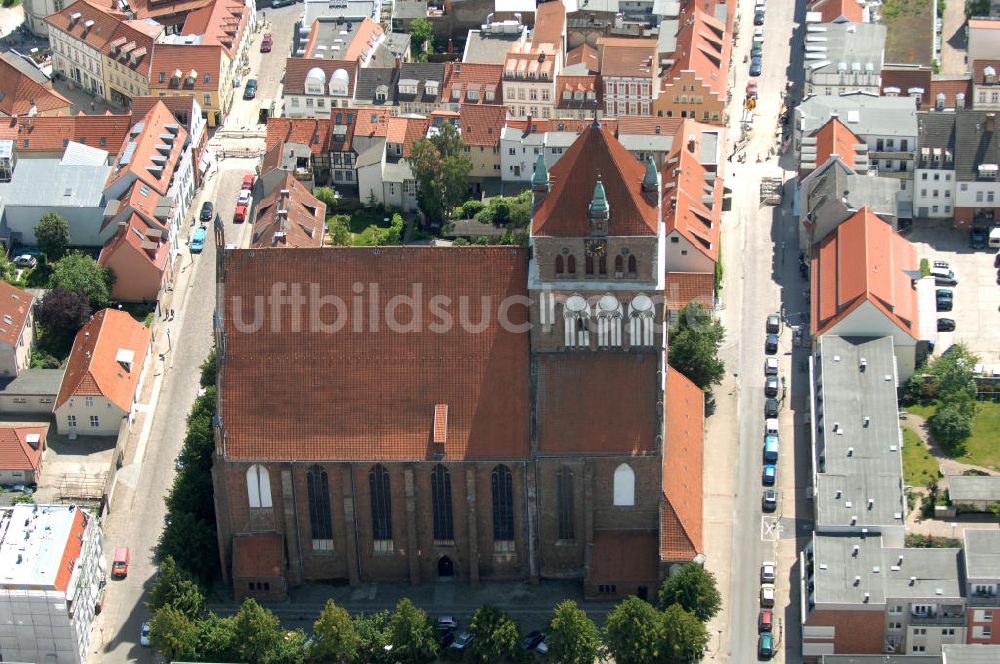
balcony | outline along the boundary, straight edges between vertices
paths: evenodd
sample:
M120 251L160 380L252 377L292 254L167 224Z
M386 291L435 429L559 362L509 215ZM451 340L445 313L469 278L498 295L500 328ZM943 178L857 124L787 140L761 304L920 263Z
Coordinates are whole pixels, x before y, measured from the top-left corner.
M966 614L963 606L959 605L948 605L921 615L911 614L909 620L909 624L915 626L933 625L952 626L964 626L966 621Z
M982 592L980 593L969 593L967 597L967 602L969 607L1000 607L1000 597L995 593Z

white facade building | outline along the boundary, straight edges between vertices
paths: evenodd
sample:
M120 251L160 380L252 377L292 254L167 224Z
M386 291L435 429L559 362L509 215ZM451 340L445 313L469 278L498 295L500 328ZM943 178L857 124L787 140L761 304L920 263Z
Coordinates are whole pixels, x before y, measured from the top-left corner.
M53 54L52 63L54 72L60 74L88 91L101 97L105 97L104 83L103 54L85 40L67 32L55 24L50 24L49 39ZM79 12L75 12L69 16L69 27L73 28L82 21L85 28L87 23L92 21L81 16Z
M102 598L106 575L106 566L102 546L102 537L98 520L88 513L69 505L30 505L24 504L0 512L0 660L7 662L51 662L55 664L79 664L86 662L94 618Z
M64 0L24 0L22 4L25 16L25 24L30 32L36 36L43 37L49 34L49 26L44 20L45 17L62 10L66 3Z

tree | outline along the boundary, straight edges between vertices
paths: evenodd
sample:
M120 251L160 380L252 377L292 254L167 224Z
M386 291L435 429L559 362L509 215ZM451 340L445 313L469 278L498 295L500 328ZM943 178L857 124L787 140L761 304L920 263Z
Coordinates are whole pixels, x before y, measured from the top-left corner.
M114 280L113 273L100 265L91 257L77 252L67 255L55 264L49 286L54 289L59 288L85 294L92 308L99 309L107 306L110 300L110 290Z
M1000 520L1000 502L994 502L990 508L991 511L998 520Z
M467 176L472 166L471 160L465 153L460 134L455 126L447 122L441 124L435 134L430 138L420 138L413 143L408 161L418 184L418 201L421 210L433 221L443 221L446 212L454 209L465 197L468 189Z
M196 657L196 647L199 627L196 621L179 609L170 605L165 605L155 610L151 621L149 638L152 646L169 659L190 660Z
M334 246L350 246L352 243L352 238L347 215L334 215L328 218L328 232Z
M663 611L664 661L677 664L684 664L700 661L709 637L705 624L693 613L686 611L678 604L673 604Z
M156 558L162 561L168 556L172 556L179 567L201 583L207 585L218 575L218 543L214 527L209 523L188 512L172 513L160 536L156 551Z
M200 368L200 385L205 388L214 387L216 383L217 359L217 355L215 347L213 347L206 359L202 364Z
M617 664L658 664L663 661L664 643L664 622L663 615L647 602L635 596L629 596L617 605L608 616L604 630L606 648Z
M693 561L684 565L664 582L659 591L659 605L661 609L677 604L684 610L694 613L701 621L706 622L715 616L721 608L721 597L716 585L716 580L713 574Z
M150 592L151 596L147 606L152 612L167 606L174 608L188 618L193 620L199 617L204 609L205 601L202 591L186 572L178 568L172 556L168 556L160 563L159 572Z
M979 17L986 17L990 15L991 4L990 0L966 0L965 7L965 12L966 18Z
M318 187L313 190L313 195L327 206L327 212L332 214L333 211L338 207L339 199L334 189L330 187Z
M954 403L946 403L939 406L934 416L930 418L928 423L930 431L935 441L945 448L948 453L953 455L962 451L964 441L972 434L973 424L972 417L960 406Z
M270 611L262 607L252 598L244 600L232 623L237 660L247 662L272 662L273 654L278 648L284 636L279 619Z
M386 646L390 645L391 641L390 624L392 617L391 613L386 610L372 614L355 616L353 620L355 629L360 639L360 643L358 651L358 661L373 664L388 664L393 661L390 653L386 651Z
M392 648L393 659L404 664L420 664L433 661L437 653L437 643L432 626L425 611L416 607L408 598L404 598L397 605L389 624L390 641Z
M201 661L218 662L236 661L239 657L236 653L236 636L234 628L234 616L223 618L211 612L206 618L198 622L198 634L197 638L198 648L198 657Z
M69 223L56 213L50 212L42 216L35 228L35 234L37 246L45 255L48 262L56 262L64 256L71 240Z
M724 363L719 359L718 353L725 335L721 322L715 320L704 306L696 302L691 302L680 311L678 323L671 327L670 334L668 360L670 366L678 370L704 391L710 391L712 385L720 383L725 371Z
M62 288L56 288L49 291L36 306L35 313L36 321L42 329L43 335L57 343L71 340L79 329L85 324L92 312L87 297L82 293Z
M424 52L426 43L433 38L433 26L428 19L421 17L413 21L409 32L411 37L411 53L417 61L423 61L425 58Z
M565 600L557 606L549 626L547 641L550 659L561 664L593 664L599 653L601 645L599 630L594 622L587 616L586 612L580 609L573 600Z
M14 265L6 256L0 253L0 281L10 282L14 282L17 268Z
M492 605L484 604L478 608L473 616L469 631L476 637L469 646L473 657L477 661L486 664L517 655L521 647L522 634L518 626L509 616Z
M980 358L969 350L963 343L953 345L943 354L934 360L929 369L929 373L934 377L935 390L938 400L943 402L956 401L962 402L975 400L977 387L974 371L975 365L979 363Z
M357 660L362 641L348 612L339 606L330 598L314 624L312 644L309 649L309 660L316 662L325 662L333 664L349 664Z

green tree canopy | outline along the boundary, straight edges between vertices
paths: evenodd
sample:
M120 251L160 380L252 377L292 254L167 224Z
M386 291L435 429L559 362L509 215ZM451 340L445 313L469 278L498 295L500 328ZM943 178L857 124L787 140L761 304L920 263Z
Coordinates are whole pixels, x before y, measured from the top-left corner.
M59 261L65 254L71 242L70 229L68 222L56 213L50 212L43 215L35 227L35 235L38 248L44 253L49 262Z
M393 659L403 664L421 664L433 661L436 656L438 647L433 628L425 611L415 606L407 597L398 603L390 621L389 630Z
M154 613L150 625L150 632L149 636L151 645L170 660L176 659L183 660L190 660L196 658L199 628L198 623L180 609L168 604L160 607Z
M210 613L207 617L199 621L197 625L198 629L197 641L198 645L198 660L210 662L226 662L238 660L234 620L235 616L223 617Z
M281 628L279 619L270 611L260 606L253 598L244 600L238 612L233 618L233 630L238 660L245 662L269 662L274 660L274 654L280 647L280 642L285 638L285 633Z
M420 209L433 221L443 221L446 212L454 209L465 198L468 188L467 177L472 166L471 159L464 153L464 146L457 128L446 121L437 127L437 132L430 138L420 138L414 142L408 162L418 183L418 198Z
M319 617L314 623L312 644L309 650L309 661L331 664L350 664L357 661L362 642L349 613L345 609L338 607L332 599L328 599Z
M419 17L412 21L409 32L411 39L411 53L418 61L422 61L424 57L425 44L433 38L433 26L429 20L423 17Z
M678 604L674 604L663 610L663 633L664 637L663 654L663 661L673 664L687 664L700 661L709 638L705 624L693 613L686 611Z
M12 261L8 259L6 255L0 254L0 281L13 282L15 277L17 268L14 265Z
M934 416L930 418L928 423L930 431L935 441L944 447L949 454L955 454L962 451L964 442L973 433L973 418L960 406L954 403L946 403L939 406Z
M360 643L358 651L358 661L373 664L390 664L394 661L390 652L385 649L392 643L390 626L392 615L389 611L382 611L371 614L354 616L353 620L355 629L360 638Z
M514 657L520 652L522 635L519 627L508 615L492 605L485 604L479 607L473 616L469 631L476 637L470 645L471 654L475 661L485 664L496 662L508 657Z
M703 623L716 616L721 607L721 597L713 574L697 563L691 562L684 565L667 579L660 588L658 598L660 607L665 608L678 603L682 609L694 613Z
M565 600L557 606L549 625L547 641L550 659L561 664L593 664L600 651L601 645L600 633L595 623L571 600Z
M718 355L725 333L722 323L714 319L709 311L700 303L691 302L680 311L678 321L670 330L668 358L669 365L679 371L704 391L709 391L712 385L720 383L725 373L724 364Z
M50 280L49 287L54 289L59 288L85 294L91 307L98 309L106 307L110 300L110 291L115 279L113 273L101 266L90 256L75 252L64 257L55 264Z
M65 343L69 344L77 332L87 321L92 312L87 296L82 293L62 288L49 290L35 308L35 320L41 328L43 335L56 344Z
M146 604L150 610L154 611L169 605L191 619L199 618L205 606L205 600L200 588L187 573L178 568L172 556L168 556L160 563L158 576L152 587L150 601Z
M172 556L178 565L200 582L207 585L215 578L218 572L218 543L214 526L189 512L170 513L170 520L161 533L156 551L158 560L163 560L168 556Z
M604 630L606 648L617 664L662 664L664 660L664 617L652 605L634 596L629 596L617 605L608 616Z
M352 243L352 237L348 221L348 217L344 215L334 215L328 218L328 230L332 243L336 246L350 246Z

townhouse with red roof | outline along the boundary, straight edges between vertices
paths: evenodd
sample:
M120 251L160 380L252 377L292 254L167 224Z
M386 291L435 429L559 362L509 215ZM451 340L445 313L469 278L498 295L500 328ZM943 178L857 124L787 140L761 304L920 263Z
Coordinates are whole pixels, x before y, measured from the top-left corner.
M260 202L254 219L250 246L257 249L322 247L324 243L326 212L326 204L320 201L296 179L293 173L283 172L283 177L270 179L271 185L266 189Z
M731 42L724 22L702 10L698 5L692 4L689 10L681 14L675 49L670 59L671 63L661 77L659 94L652 100L651 110L653 115L669 117L689 118L724 126L728 91L728 77Z
M16 116L60 116L70 114L70 101L54 90L50 79L30 60L19 56L12 51L0 53L0 118Z
M46 448L47 425L25 426L0 424L0 485L32 485L37 483L42 469L44 452Z
M33 312L34 297L29 293L5 282L0 282L0 377L15 377L30 366L32 348L34 343Z

